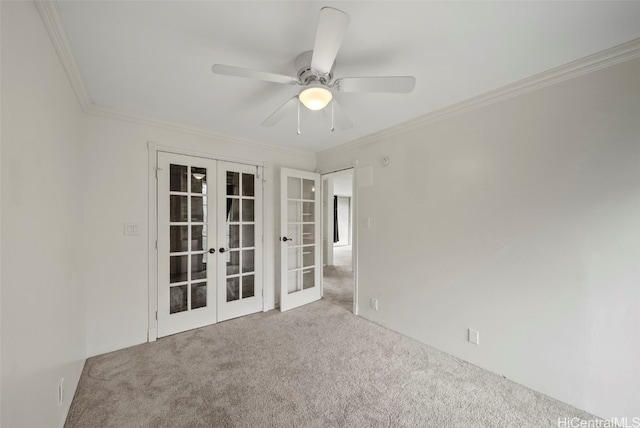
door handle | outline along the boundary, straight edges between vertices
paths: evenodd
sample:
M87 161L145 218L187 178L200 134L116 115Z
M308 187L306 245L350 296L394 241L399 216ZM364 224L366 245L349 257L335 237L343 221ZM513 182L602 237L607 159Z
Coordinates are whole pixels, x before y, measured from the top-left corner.
M220 253L223 253L227 251L226 249L221 247L219 250Z
M283 242L292 241L294 240L291 238L283 237L282 240Z
M214 254L215 252L215 248L210 248L208 252L211 254Z

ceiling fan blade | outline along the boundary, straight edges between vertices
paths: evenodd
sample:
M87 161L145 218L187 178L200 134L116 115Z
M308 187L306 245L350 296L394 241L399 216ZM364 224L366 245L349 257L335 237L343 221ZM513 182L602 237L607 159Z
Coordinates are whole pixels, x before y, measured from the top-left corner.
M410 93L415 88L416 80L414 76L387 76L385 77L365 77L345 78L337 79L334 84L334 88L341 92L372 92L395 93Z
M220 64L216 64L212 66L212 71L217 74L249 78L278 83L287 84L298 84L298 79L294 77L277 74L268 72L260 71L238 67Z
M341 107L334 97L331 102L331 105L327 107L323 110L326 116L334 128L342 131L350 129L353 125L352 121L345 111ZM333 115L333 121L332 118L332 113Z
M272 127L277 123L285 116L286 116L290 109L298 103L298 96L294 96L288 100L283 104L273 113L267 118L263 121L261 125L267 127Z
M323 7L320 11L320 13L311 64L311 69L322 75L326 75L330 72L343 39L350 20L349 16L344 12L334 8L328 7Z

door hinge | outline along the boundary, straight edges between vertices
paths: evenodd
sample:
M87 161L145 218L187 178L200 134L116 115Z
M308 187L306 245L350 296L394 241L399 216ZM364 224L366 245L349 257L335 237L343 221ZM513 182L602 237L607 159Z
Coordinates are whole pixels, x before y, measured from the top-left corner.
M158 311L156 311L155 314L155 319L158 320Z
M157 251L158 247L158 242L156 239L155 244L155 248Z
M156 167L155 170L155 178L158 179L158 171L160 171L163 169L161 168Z

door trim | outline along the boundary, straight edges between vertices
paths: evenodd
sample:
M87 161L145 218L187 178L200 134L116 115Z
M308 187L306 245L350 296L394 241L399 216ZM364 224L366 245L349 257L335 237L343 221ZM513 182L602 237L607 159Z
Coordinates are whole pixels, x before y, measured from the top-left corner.
M157 326L158 254L156 245L158 238L157 205L157 193L158 189L156 177L157 159L157 152L164 152L174 154L192 156L219 161L224 161L254 166L262 169L262 174L268 168L267 163L231 156L225 156L197 150L176 147L147 140L148 164L148 234L148 315L148 331L147 342L155 342L158 337ZM262 265L265 267L266 255L271 249L267 247L268 241L267 231L273 232L273 228L268 228L266 221L265 203L263 203L262 211L264 241L262 255ZM266 286L266 277L265 272L263 268L263 298L263 312L271 309L266 303L268 298L264 292ZM261 180L263 191L263 202L267 193L264 184L264 174Z

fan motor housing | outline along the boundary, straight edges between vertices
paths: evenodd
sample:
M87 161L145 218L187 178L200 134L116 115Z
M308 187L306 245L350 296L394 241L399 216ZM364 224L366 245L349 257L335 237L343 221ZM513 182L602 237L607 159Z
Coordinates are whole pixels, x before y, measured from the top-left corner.
M295 66L298 71L297 75L301 84L306 85L316 82L326 85L330 83L333 77L333 71L335 67L335 60L329 73L324 75L320 75L314 72L311 68L311 66L313 51L309 50L304 52L297 57L295 61Z

